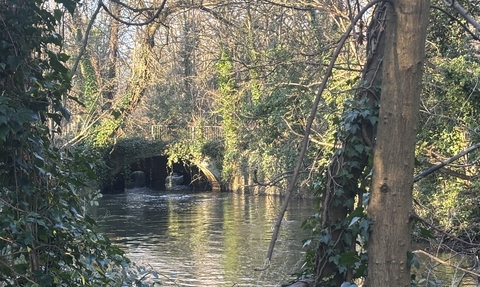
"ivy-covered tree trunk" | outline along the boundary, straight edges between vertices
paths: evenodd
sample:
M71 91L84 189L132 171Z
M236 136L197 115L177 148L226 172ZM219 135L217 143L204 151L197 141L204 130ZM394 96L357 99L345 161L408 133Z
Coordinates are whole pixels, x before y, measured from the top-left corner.
M419 108L425 50L426 30L428 19L430 0L398 0L387 6L387 33L385 56L383 67L383 80L378 129L374 160L374 170L371 189L371 199L368 208L368 213L374 222L368 248L369 260L367 286L410 286L411 282L409 264L406 253L410 251L411 233L411 219L414 159L416 136L416 126Z
M339 286L344 282L349 282L353 279L364 275L365 267L367 258L365 254L357 254L355 240L358 235L362 236L369 233L368 222L363 215L362 198L366 188L365 183L368 176L372 150L374 143L380 93L380 87L382 83L382 62L384 54L385 36L383 32L385 27L386 2L377 6L367 31L367 60L364 68L360 86L355 96L355 103L343 116L341 124L340 139L343 145L335 154L326 172L325 185L322 197L322 209L320 239L316 254L314 270L316 286ZM355 209L357 218L363 217L355 226L351 226L349 217ZM356 197L359 203L355 208L354 204ZM364 266L359 268L353 268L356 266Z

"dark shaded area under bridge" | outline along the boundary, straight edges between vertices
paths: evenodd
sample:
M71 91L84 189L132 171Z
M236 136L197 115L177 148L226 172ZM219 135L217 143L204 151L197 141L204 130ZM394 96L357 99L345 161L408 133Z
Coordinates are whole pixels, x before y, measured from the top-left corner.
M186 138L193 141L199 137L210 140L216 140L220 138L222 130L218 127L188 128L177 128L170 126L152 126L152 138L155 140L148 140L140 138L127 139L120 141L112 147L108 154L107 163L109 169L105 170L104 180L100 186L102 193L122 193L126 188L143 187L147 187L152 189L161 191L169 188L166 178L174 173L184 177L181 181L176 184L183 186L182 190L203 191L207 190L220 191L222 190L219 178L219 171L215 168L215 163L210 161L207 157L196 162L192 162L184 160L171 166L167 166L167 160L168 156L165 152L168 143L176 139Z
M170 187L166 181L167 176L170 176L175 173L183 177L182 181L176 184L183 186L182 190L202 191L215 190L216 183L210 181L206 175L197 166L187 162L177 163L173 164L173 167L167 167L167 156L154 156L147 158L137 158L134 162L118 164L117 167L112 169L112 179L111 184L105 185L102 189L102 193L118 193L123 192L126 188L147 187L154 190L165 191ZM117 158L117 163L123 162L121 158Z

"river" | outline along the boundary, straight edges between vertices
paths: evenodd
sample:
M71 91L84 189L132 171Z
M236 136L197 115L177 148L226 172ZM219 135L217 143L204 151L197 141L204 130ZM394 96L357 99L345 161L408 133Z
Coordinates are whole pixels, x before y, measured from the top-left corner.
M294 278L291 274L298 271L303 263L302 240L308 237L309 232L301 229L302 222L314 213L312 200L300 199L292 199L286 214L286 221L282 225L270 268L260 272L253 269L262 268L272 233L273 224L281 206L283 198L276 196L205 192L201 193L170 192L162 193L148 189L131 189L121 194L105 195L99 199L99 206L93 209L92 213L97 219L100 229L127 253L128 257L139 265L143 265L159 273L163 286L239 286L280 286ZM416 273L418 286L477 286L476 280L452 268L443 266L423 256L419 256L421 267L419 271L412 267L412 273ZM473 264L471 254L456 254L443 252L437 255L454 266L461 266L468 269Z
M278 286L294 278L290 275L299 270L303 262L302 240L308 237L308 232L301 229L301 223L313 213L312 200L298 199L292 200L286 213L286 219L282 225L270 267L264 271L253 271L263 266L271 236L274 222L282 203L282 197L274 196L208 192L202 193L161 193L147 189L133 189L121 194L105 195L99 199L99 205L92 212L97 219L101 230L126 252L130 259L140 265L145 265L159 273L163 285L169 286Z

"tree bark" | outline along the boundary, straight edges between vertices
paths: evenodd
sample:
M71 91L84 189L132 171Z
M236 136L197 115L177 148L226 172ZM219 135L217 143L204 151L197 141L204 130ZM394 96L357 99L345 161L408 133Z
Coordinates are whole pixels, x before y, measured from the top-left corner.
M411 249L411 219L414 157L416 137L416 127L420 102L420 98L425 50L426 30L428 22L430 0L397 0L388 5L387 19L385 59L383 65L383 79L377 135L374 158L374 169L372 181L370 203L368 207L368 213L373 221L372 231L368 247L369 264L366 286L410 286L411 282L410 273L410 265L407 261L407 254Z
M339 254L356 250L355 236L351 234L352 242L345 242L342 238L349 238L344 234L352 231L339 228L354 208L353 204L357 196L357 202L362 203L361 182L365 175L369 173L366 169L369 163L369 154L365 152L353 155L344 152L356 145L373 148L375 136L376 124L369 120L359 118L349 124L355 124L359 126L355 133L346 132L343 139L341 152L337 152L327 169L327 182L322 200L322 221L320 226L322 230L327 230L331 237L330 241L334 242L333 246L328 242L320 242L317 248L314 267L315 277L315 286L340 286L343 282L352 280L353 270L342 273L338 270L337 264L330 258L335 255L330 251L336 250ZM380 91L377 87L382 85L382 61L384 56L385 38L384 32L385 22L386 3L380 3L376 7L367 31L367 60L364 67L360 86L357 91L355 99L359 106L354 109L370 109L375 112L380 96ZM339 187L343 190L339 196L336 191ZM349 166L351 162L359 163L354 167ZM344 170L348 170L348 175L344 175ZM360 102L365 103L363 107Z

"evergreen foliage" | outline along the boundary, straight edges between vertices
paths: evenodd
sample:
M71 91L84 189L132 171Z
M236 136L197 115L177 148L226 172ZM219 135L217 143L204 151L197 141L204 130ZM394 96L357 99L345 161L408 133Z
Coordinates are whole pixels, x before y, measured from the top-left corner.
M71 86L69 70L64 66L69 57L61 51L63 38L55 30L63 16L62 9L47 10L41 0L27 0L20 3L15 1L3 1L0 5L1 28L0 33L0 230L0 286L118 286L133 284L142 285L135 269L128 269L130 263L121 250L111 244L108 239L95 231L95 222L86 212L86 203L95 202L96 193L84 189L86 181L95 179L94 159L86 153L57 149L52 142L59 132L62 122L71 116L63 104ZM69 13L73 13L77 3L73 0L57 0Z

